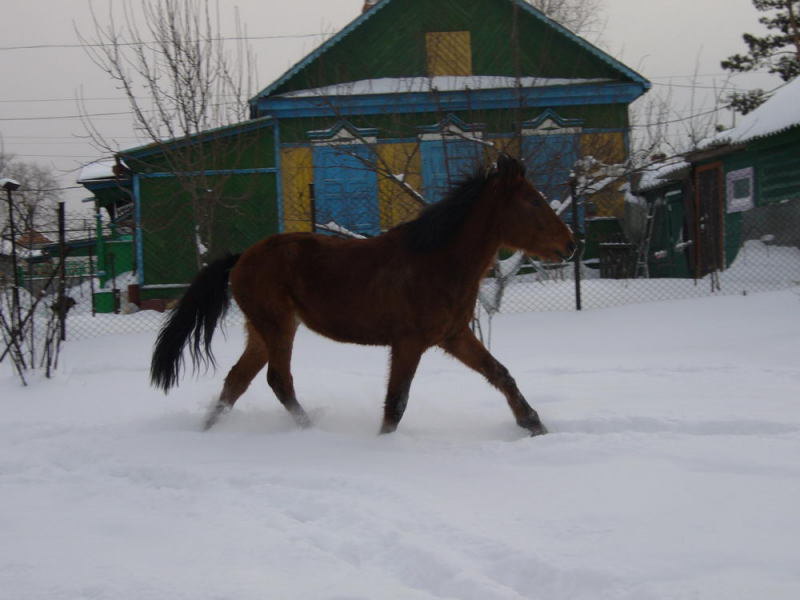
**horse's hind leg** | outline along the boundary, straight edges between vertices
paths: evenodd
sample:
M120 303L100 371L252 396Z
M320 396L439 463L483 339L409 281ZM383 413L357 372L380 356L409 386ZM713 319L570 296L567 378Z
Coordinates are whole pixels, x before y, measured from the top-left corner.
M241 356L237 362L231 369L226 377L223 389L217 402L212 408L205 422L205 430L211 428L224 413L230 410L239 397L245 392L253 379L268 361L269 355L267 347L261 335L248 322L246 326L247 332L247 344Z
M494 358L469 329L465 328L462 332L441 344L444 350L471 368L482 374L490 383L504 394L519 426L529 430L533 436L548 433L538 415L524 398L506 367Z
M304 428L310 426L311 422L307 414L297 400L290 368L293 343L298 324L292 315L279 324L272 322L257 325L268 346L270 358L267 373L267 381L278 399L293 417L297 425Z
M391 433L395 431L406 409L411 383L419 363L423 349L413 344L397 344L392 347L391 355L390 372L384 409L384 416L380 434Z

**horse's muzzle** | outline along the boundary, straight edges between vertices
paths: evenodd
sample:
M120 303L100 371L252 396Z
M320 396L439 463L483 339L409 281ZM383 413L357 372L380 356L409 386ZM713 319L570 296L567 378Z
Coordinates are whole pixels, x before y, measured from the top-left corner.
M569 261L574 257L577 250L577 245L574 241L570 241L565 247L563 252L561 251L557 251L558 256L564 261Z

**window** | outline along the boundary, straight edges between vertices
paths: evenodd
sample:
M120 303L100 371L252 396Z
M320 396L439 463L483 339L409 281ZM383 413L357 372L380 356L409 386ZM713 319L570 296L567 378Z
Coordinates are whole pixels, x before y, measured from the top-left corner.
M742 212L752 209L754 205L753 174L753 167L730 171L727 175L727 213Z
M472 64L471 37L469 31L457 31L453 32L430 32L426 34L427 69L429 76L467 76L472 75Z

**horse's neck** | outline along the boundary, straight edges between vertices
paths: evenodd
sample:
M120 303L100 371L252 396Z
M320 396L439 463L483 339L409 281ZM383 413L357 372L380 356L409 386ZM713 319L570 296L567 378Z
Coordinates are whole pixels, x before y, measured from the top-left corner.
M489 203L484 197L475 208L475 212L470 217L456 236L455 243L450 246L449 251L451 255L454 273L464 286L471 288L476 288L480 281L492 264L501 244L499 238L494 214Z

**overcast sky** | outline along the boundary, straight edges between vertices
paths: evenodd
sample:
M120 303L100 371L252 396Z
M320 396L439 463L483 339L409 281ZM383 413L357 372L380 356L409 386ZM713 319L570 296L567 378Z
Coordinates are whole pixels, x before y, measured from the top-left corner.
M90 29L87 0L0 0L0 131L4 152L54 167L63 186L73 186L80 165L98 157L94 148L77 137L85 134L80 119L64 118L78 113L75 97L84 95L90 113L126 111L126 101L78 47L13 49L17 46L72 44L77 42L72 23L84 32ZM750 0L605 0L605 27L600 46L653 81L655 90L665 91L672 84L674 109L680 113L689 110L691 77L695 71L700 74L697 107L709 102L710 87L726 79L718 62L732 53L743 50L742 31L759 31L758 15ZM237 6L250 36L303 35L335 32L359 13L363 0L220 0L224 12L230 15ZM318 44L317 37L300 37L252 41L259 69L258 89L264 87ZM96 117L95 122L110 136L116 136L123 148L135 145L129 116ZM734 78L733 84L749 87L755 84L770 88L780 81L760 75ZM88 194L78 189L65 192L71 206ZM119 0L93 0L98 8Z

